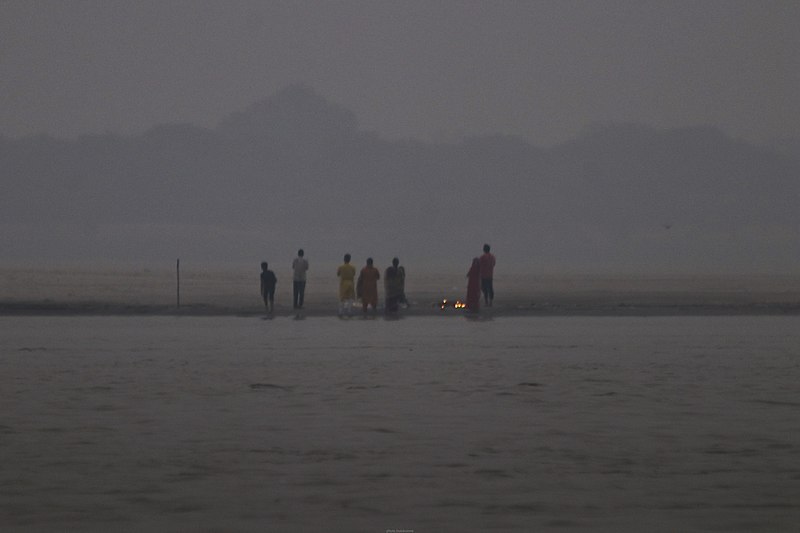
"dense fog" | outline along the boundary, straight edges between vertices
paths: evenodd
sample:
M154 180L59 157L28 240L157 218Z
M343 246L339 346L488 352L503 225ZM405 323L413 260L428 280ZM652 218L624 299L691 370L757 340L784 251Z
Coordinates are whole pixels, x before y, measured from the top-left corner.
M188 124L164 124L136 136L93 135L67 140L43 136L0 140L0 163L5 175L0 207L4 259L16 261L169 261L180 256L199 263L247 262L270 256L288 258L301 246L317 261L335 262L346 251L358 258L400 256L421 266L467 263L487 241L507 268L515 271L790 272L800 266L798 201L800 197L800 164L791 158L732 139L711 126L662 130L635 124L608 124L591 128L572 141L544 149L512 136L471 137L455 143L388 140L359 128L356 115L305 85L294 85L227 117L213 130Z

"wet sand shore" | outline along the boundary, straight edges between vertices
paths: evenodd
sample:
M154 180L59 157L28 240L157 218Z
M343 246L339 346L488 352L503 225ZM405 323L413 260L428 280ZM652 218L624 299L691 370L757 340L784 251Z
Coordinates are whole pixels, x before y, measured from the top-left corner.
M718 277L566 276L511 275L495 279L496 298L493 307L482 307L479 315L487 317L516 316L695 316L800 315L800 278L783 276ZM127 315L208 316L263 316L265 312L252 272L192 271L184 273L179 295L173 273L166 271L117 271L0 269L0 316L123 316ZM460 274L437 274L416 275L408 280L406 292L411 306L400 310L398 316L462 316L466 311L452 308L452 303L464 297L463 278ZM303 316L333 316L338 312L334 278L317 274L309 277ZM293 316L297 314L291 304L291 282L279 280L274 316ZM382 290L376 315L383 316ZM355 305L353 315L361 315L361 306ZM443 308L441 304L446 298L448 305Z
M719 298L709 301L702 295L688 295L678 298L658 294L634 295L615 293L582 298L564 294L556 295L537 301L533 298L508 301L507 299L490 307L481 307L478 317L528 316L739 316L800 315L800 299L777 300L766 298L759 299ZM267 314L261 305L234 306L197 303L182 305L136 304L104 301L0 301L0 316L213 316L262 316ZM390 316L396 318L416 316L445 317L475 315L448 305L442 307L433 295L415 298L416 303ZM296 311L289 306L276 305L272 316L323 317L337 315L337 303L332 300ZM376 312L369 311L368 316L385 317L384 310L379 308ZM362 308L357 305L352 309L351 316L362 316Z

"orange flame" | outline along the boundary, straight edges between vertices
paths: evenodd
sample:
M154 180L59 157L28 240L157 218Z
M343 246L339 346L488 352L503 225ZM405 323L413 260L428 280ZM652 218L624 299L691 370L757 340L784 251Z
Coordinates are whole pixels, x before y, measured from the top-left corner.
M452 307L456 309L462 309L466 308L466 304L459 300L451 301L445 298L437 305L443 310L449 307Z

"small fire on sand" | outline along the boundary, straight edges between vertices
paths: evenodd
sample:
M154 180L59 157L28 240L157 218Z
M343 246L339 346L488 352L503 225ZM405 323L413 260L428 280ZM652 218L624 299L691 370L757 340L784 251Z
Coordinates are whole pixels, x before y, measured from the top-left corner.
M450 300L446 298L440 301L437 305L438 305L440 309L444 310L451 307L457 309L461 309L466 308L466 304L459 300Z

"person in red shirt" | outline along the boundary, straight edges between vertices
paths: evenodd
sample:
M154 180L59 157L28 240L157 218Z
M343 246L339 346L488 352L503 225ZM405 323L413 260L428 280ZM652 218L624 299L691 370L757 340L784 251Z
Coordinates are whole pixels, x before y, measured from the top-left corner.
M491 307L494 296L493 285L493 271L496 261L494 255L490 253L490 247L488 244L484 244L483 249L483 255L481 255L479 259L481 283L481 289L483 293L486 306Z

